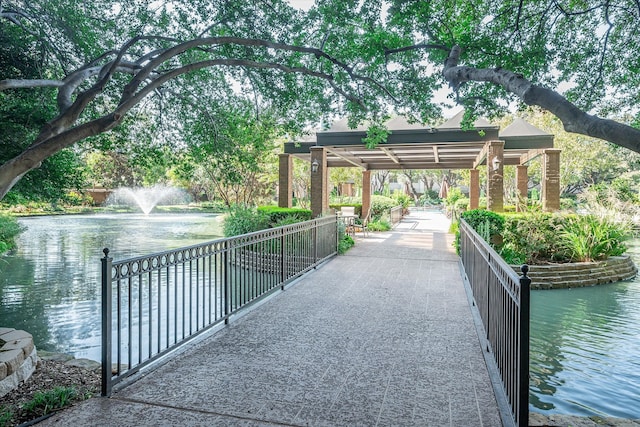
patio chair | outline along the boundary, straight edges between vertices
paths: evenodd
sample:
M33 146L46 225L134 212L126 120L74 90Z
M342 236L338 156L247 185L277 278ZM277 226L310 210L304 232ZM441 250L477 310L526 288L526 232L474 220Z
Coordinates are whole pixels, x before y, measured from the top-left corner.
M356 223L355 222L353 226L354 228L354 234L357 232L361 231L363 233L363 237L366 237L369 230L368 229L368 223L370 219L370 215L371 209L369 209L366 216L362 218L361 222L360 224Z

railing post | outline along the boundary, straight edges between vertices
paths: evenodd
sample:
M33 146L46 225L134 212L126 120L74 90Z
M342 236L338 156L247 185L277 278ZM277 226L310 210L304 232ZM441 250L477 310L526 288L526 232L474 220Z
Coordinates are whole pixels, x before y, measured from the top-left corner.
M520 278L520 304L519 335L519 342L520 346L519 351L519 404L518 425L522 427L528 426L529 410L529 383L530 343L530 290L531 280L527 275L529 267L526 263L521 266L522 275Z
M287 263L285 258L286 256L285 243L286 241L284 229L286 227L282 227L280 230L281 235L280 238L280 244L281 250L280 248L281 264L281 290L284 290L284 284L286 280L287 276Z
M314 268L318 262L318 231L319 225L318 227L318 222L317 219L314 223L312 230L312 234L313 254L313 260Z
M102 361L101 372L102 376L101 387L101 395L107 397L111 396L112 386L112 369L111 365L112 341L111 329L112 325L112 259L109 255L109 248L103 248L104 257L101 260L102 264L101 279L101 288L102 334Z
M222 267L224 270L223 279L224 277L224 290L225 294L224 299L224 306L225 324L229 324L230 305L231 291L230 280L231 268L229 264L230 260L229 255L229 240L225 240L223 246L223 258Z

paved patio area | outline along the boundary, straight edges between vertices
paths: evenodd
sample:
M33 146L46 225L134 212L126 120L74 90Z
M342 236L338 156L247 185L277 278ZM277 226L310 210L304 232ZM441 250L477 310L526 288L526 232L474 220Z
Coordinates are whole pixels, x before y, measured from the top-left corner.
M451 245L453 236L447 233L450 222L439 212L415 212L403 220L392 233L372 233L366 238L358 237L356 246L344 256L338 256L220 331L193 345L185 352L116 393L112 398L94 398L48 419L38 425L108 426L176 425L190 426L501 426L500 417L458 268L458 259Z

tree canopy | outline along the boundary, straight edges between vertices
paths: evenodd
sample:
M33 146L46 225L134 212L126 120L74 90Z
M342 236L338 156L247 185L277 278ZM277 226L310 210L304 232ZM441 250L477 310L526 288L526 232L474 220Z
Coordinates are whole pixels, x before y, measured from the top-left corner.
M4 1L0 5L0 100L3 112L1 144L11 147L0 158L0 199L21 177L61 150L81 144L132 144L134 139L157 144L189 144L190 124L202 118L215 105L215 121L232 119L238 105L250 104L257 123L263 115L276 119L277 135L297 134L310 124L338 115L349 115L353 124L364 118L379 119L392 112L411 115L424 122L440 117L442 107L434 96L448 86L451 101L465 106L469 120L476 114L495 114L515 105L537 105L558 116L566 130L602 139L640 153L639 109L640 63L635 43L639 35L640 7L637 1L487 0L477 2L400 0L320 1L308 11L297 10L282 0L232 2L220 0L156 1L147 0L78 2L71 0ZM108 138L103 135L114 128L124 135L139 134L142 138Z

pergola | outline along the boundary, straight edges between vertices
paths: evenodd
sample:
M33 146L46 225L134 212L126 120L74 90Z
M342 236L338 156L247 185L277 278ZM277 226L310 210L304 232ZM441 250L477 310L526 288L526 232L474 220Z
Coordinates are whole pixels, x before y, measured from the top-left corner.
M543 210L554 211L559 209L559 162L560 150L553 148L553 135L544 132L521 119L517 119L510 125L502 130L483 119L476 120L473 130L462 130L461 125L462 111L440 126L434 127L408 123L403 117L397 117L388 121L386 126L391 132L386 141L371 150L365 146L366 128L349 129L345 120L337 121L329 130L316 133L315 141L289 142L284 144L284 153L280 155L279 174L279 207L292 207L292 156L311 162L311 207L314 218L328 210L328 167L358 167L362 169L363 189L362 211L367 212L370 206L371 170L431 169L470 169L471 180L469 192L470 208L478 208L480 192L479 167L487 167L487 209L498 212L503 211L503 165L517 165L516 180L520 197L525 200L527 196L527 164L533 159L541 155L543 164L542 195Z

